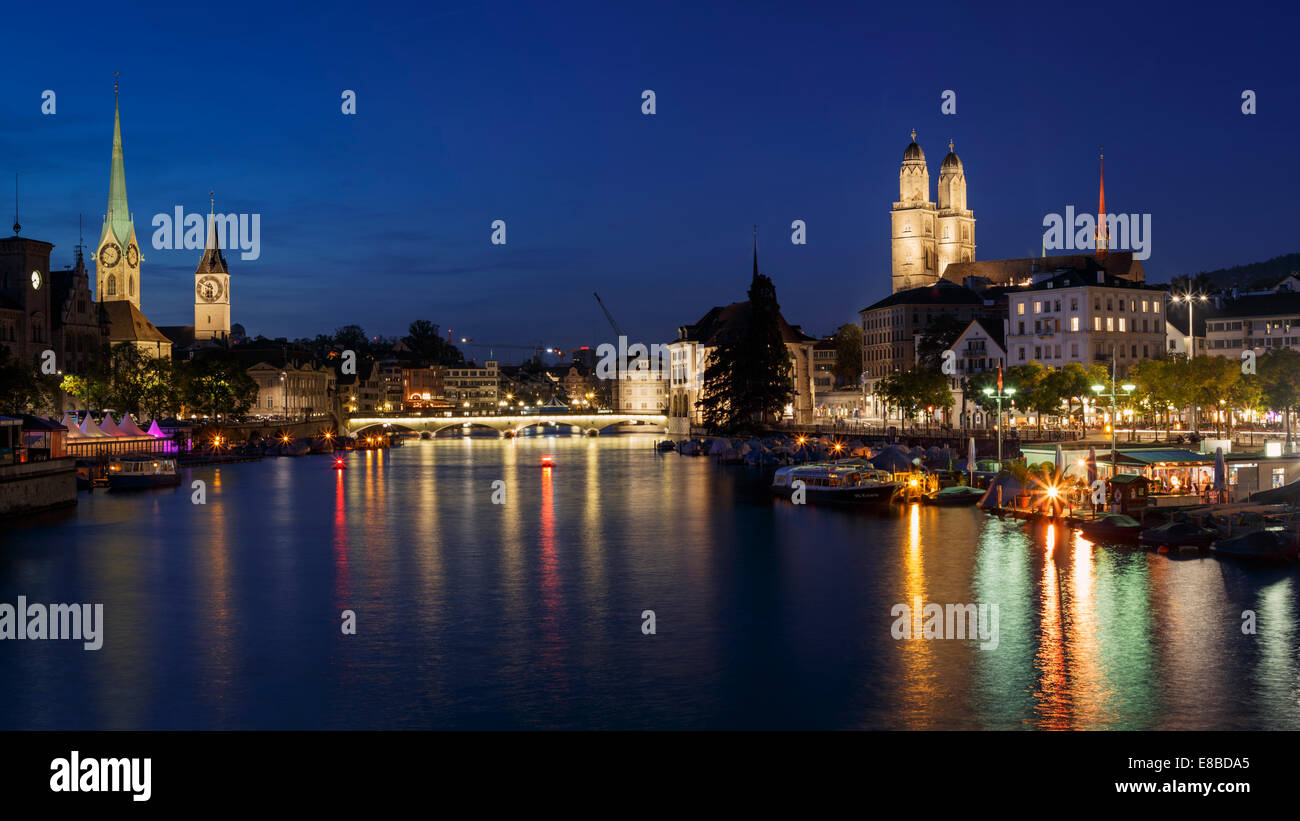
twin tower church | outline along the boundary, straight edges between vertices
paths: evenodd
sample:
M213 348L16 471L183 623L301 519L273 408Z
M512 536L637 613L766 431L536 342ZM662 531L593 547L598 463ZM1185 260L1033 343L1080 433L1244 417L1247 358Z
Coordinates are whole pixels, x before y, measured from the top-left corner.
M215 214L209 217L208 236L204 251L194 275L194 326L169 328L166 335L152 324L141 311L142 289L141 268L144 261L127 198L119 106L115 97L115 104L109 199L101 233L94 256L95 267L96 297L109 326L109 342L115 345L126 341L153 355L169 354L172 340L199 341L229 339L231 327L229 273L219 242Z
M962 163L950 140L948 153L941 164L938 182L937 203L930 199L930 178L924 152L916 141L916 133L913 129L910 143L905 150L899 174L899 201L894 203L891 215L892 229L891 247L893 292L931 284L940 278L950 264L974 262L975 258L975 220L973 212L967 208L967 185Z

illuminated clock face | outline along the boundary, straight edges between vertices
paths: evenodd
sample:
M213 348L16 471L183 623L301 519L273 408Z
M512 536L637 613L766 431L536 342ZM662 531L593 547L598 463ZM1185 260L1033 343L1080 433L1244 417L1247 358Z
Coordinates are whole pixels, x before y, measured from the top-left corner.
M139 260L139 255L138 250L134 243L133 243L128 247L126 256L128 264L132 268L137 267Z
M110 267L116 265L121 256L119 247L116 244L110 243L100 249L99 259L103 264Z
M42 284L42 277L39 271L33 271L31 274L30 279L34 290L39 290Z
M196 286L196 294L202 299L208 301L214 301L220 298L222 293L222 287L220 282L214 277L205 277L200 279Z

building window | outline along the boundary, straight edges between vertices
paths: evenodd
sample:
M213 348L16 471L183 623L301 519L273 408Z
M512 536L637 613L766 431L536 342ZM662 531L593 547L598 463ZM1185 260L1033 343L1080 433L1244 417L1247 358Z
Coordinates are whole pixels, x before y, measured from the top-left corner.
M1025 361L1025 347L1021 346L1019 349L1019 357L1020 361Z
M1101 331L1101 316L1094 316L1093 329L1095 331Z
M1042 302L1035 300L1034 303L1034 313L1037 314L1042 312Z
M1024 307L1024 301L1017 301L1017 315L1024 315L1025 312Z
M1071 358L1077 359L1079 355L1079 348L1078 343L1071 343Z
M1126 318L1121 316L1118 320L1118 330L1123 333L1126 329Z
M1106 331L1114 331L1114 317L1107 316L1106 321Z
M1070 331L1079 331L1080 327L1080 321L1078 316L1072 316L1070 322Z

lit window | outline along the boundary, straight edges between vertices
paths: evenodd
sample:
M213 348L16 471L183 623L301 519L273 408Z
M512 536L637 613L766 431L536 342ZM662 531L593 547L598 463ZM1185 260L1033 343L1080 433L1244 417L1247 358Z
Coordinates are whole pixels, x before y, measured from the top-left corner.
M1079 331L1080 325L1079 317L1075 316L1076 317L1071 317L1071 331Z
M1126 321L1125 317L1120 317L1118 321L1119 325L1119 331L1123 333L1126 329Z
M1106 317L1106 331L1114 331L1114 317Z
M1023 301L1019 301L1021 302L1017 302L1017 315L1024 315L1025 311L1025 306ZM112 281L110 278L110 286Z

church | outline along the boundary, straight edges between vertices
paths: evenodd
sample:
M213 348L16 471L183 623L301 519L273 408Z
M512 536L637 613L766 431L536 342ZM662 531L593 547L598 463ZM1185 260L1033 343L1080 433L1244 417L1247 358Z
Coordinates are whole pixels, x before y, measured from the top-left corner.
M893 204L891 216L892 291L896 292L931 284L941 277L950 264L970 262L975 259L975 220L973 212L967 208L967 185L962 162L956 153L953 142L949 141L949 152L941 163L936 203L930 200L930 178L924 152L916 141L916 133L914 129L911 133L912 140L905 150L899 174L899 200Z
M96 299L112 345L127 343L135 345L144 354L155 357L170 357L172 342L155 327L141 311L142 291L141 266L144 261L136 236L132 214L128 206L119 107L115 85L114 127L108 207L94 258L96 269Z

